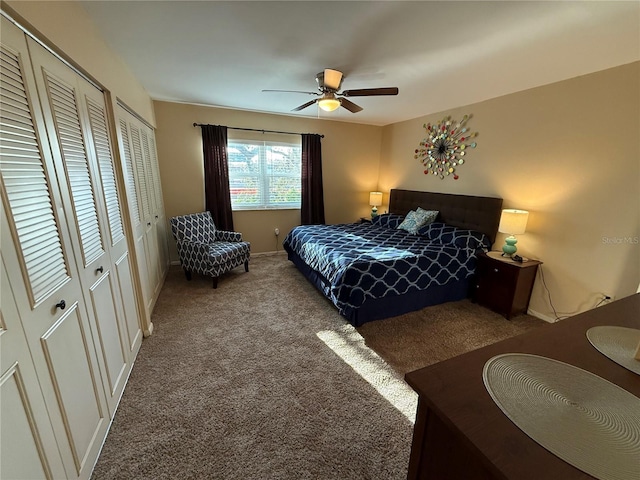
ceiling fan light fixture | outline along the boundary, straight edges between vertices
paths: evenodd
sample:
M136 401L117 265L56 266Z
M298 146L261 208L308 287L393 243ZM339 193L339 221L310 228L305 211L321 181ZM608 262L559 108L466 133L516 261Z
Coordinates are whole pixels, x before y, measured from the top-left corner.
M323 98L318 101L318 103L319 107L323 110L329 112L333 111L340 107L341 103L339 99L333 98Z

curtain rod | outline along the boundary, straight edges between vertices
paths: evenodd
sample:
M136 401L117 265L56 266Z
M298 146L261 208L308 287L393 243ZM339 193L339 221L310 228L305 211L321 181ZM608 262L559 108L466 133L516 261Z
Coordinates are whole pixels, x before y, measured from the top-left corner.
M295 135L301 135L301 133L295 132L277 131L273 130L255 129L251 128L233 127L227 127L227 128L236 130L251 131L266 133L288 134ZM193 123L193 127L202 126L208 125L210 124L205 124ZM324 135L318 135L322 138L324 138Z

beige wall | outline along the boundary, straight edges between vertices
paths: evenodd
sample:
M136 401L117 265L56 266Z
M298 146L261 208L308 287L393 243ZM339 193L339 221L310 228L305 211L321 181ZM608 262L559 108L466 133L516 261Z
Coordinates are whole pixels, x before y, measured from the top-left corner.
M640 194L640 61L628 65L384 127L379 185L384 192L397 188L503 197L505 208L519 208L531 211L527 232L519 237L518 248L522 255L542 260L544 276L554 305L561 316L593 308L603 292L619 298L635 293L640 279ZM469 153L466 163L458 168L459 180L422 175L423 168L413 156L415 148L425 136L422 124L436 122L448 115L459 120L465 114L474 114L468 126L479 133L477 148ZM555 318L539 275L535 285L530 307L532 311L546 317ZM499 233L494 249L500 249L505 236Z
M313 119L304 119L283 115L275 115L186 104L155 101L154 106L157 123L157 145L166 217L204 210L204 174L201 133L200 128L193 127L193 123L218 124L233 127L251 128L291 132L324 134L322 142L325 213L327 223L343 223L356 221L360 216L369 215L368 194L377 187L382 127ZM243 233L243 237L252 244L252 253L269 252L283 248L279 244L292 228L300 223L300 210L278 210L274 211L236 211L233 215L235 229ZM229 130L229 136L251 136L246 132ZM172 260L178 260L175 245L171 242ZM274 227L280 228L280 242L275 241ZM262 138L262 133L254 132L254 138Z
M30 31L38 34L39 39L46 39L51 47L77 67L95 79L113 95L123 101L150 124L155 124L152 102L148 94L119 57L112 52L102 39L97 29L78 2L68 1L2 1L2 8L10 14L19 16L18 21L24 20Z
M378 188L386 193L393 187L456 193L501 196L507 207L525 208L531 212L527 233L519 238L520 253L544 261L545 278L557 311L562 315L589 309L598 302L600 292L622 297L635 292L640 281L640 225L640 141L640 62L384 127L380 127L152 101L121 60L108 48L78 2L36 1L2 1L3 8L32 29L149 122L157 125L158 149L167 216L202 210L204 205L201 135L192 122L324 134L323 147L326 218L329 223L349 222L368 214L368 192ZM422 123L439 121L445 114L458 118L467 113L475 115L468 125L480 134L477 148L469 155L467 163L458 169L460 177L457 181L424 176L412 153L424 135ZM281 231L280 239L300 221L298 211L235 212L235 225L252 244L253 252L273 251L278 245L272 230L277 226ZM554 316L539 276L530 309L543 316ZM499 234L495 247L499 249L505 236Z

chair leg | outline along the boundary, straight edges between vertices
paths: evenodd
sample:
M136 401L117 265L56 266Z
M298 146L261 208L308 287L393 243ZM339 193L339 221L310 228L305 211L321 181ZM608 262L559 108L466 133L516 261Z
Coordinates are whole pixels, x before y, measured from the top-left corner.
M218 277L213 277L213 288L216 289L217 289L218 281Z
M244 262L245 272L248 272L249 270L249 261L247 260Z
M191 275L191 271L190 271L185 268L186 269L183 269L187 280L190 281L191 281L192 277Z

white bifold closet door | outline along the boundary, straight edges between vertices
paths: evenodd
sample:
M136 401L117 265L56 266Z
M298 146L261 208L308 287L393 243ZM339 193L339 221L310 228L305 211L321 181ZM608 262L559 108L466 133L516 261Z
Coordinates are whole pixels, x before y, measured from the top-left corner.
M0 81L0 161L2 209L2 285L0 390L3 400L0 406L0 478L89 478L141 342L142 335L138 319L131 261L124 229L113 159L113 144L108 125L103 93L2 17ZM13 305L17 316L6 320ZM10 405L13 414L5 414Z
M76 234L72 236L74 248L80 255L79 261L80 279L91 306L90 317L96 328L98 347L104 368L103 381L109 403L110 412L114 411L127 379L129 360L141 340L137 318L131 269L121 216L103 94L69 68L55 59L40 45L30 40L29 48L36 75L36 83L44 112L50 144L53 150L59 180L68 187L62 190L62 198Z
M153 130L119 104L117 111L119 134L119 146L123 163L122 168L124 173L130 214L131 228L134 233L134 239L143 292L147 318L149 322L152 309L158 296L168 269L169 261L167 238L168 231L164 211L155 142Z
M44 125L44 117L40 107L24 34L2 18L0 104L2 154L0 158L0 170L2 177L2 261L10 283L20 322L7 322L2 333L2 396L15 397L18 410L0 418L1 441L0 458L2 473L9 472L8 478L28 478L28 473L41 466L45 478L56 478L56 456L52 451L58 450L67 478L87 478L108 429L109 417L89 314L82 287L68 224ZM29 442L29 435L22 424L10 422L13 416L23 416L33 433L32 446L14 458L7 446L18 440ZM5 344L11 336L17 339L19 329L23 329L29 351L15 351L13 359L6 359ZM30 356L38 378L39 392L27 389L29 369L25 362ZM38 435L50 429L57 441L53 446ZM8 294L3 287L2 298L3 318ZM38 408L44 402L46 413Z

